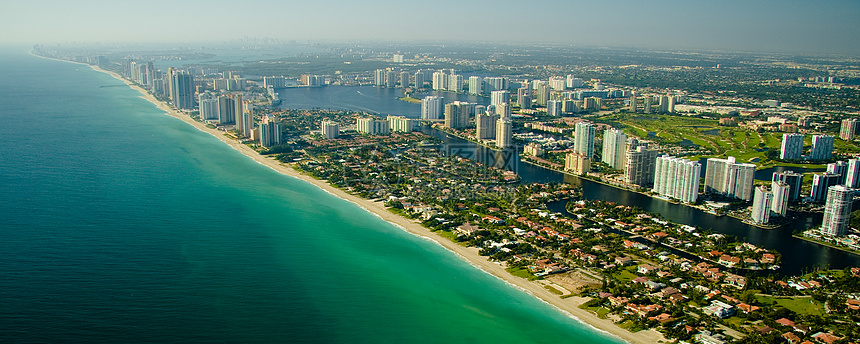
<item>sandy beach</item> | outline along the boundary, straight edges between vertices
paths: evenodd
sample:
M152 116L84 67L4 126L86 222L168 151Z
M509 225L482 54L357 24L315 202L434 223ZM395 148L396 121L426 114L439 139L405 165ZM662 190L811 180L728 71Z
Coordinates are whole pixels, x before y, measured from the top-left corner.
M647 344L665 342L664 337L659 332L652 330L631 333L615 325L612 320L599 318L595 315L578 307L588 299L574 296L563 299L547 290L542 284L511 275L500 265L490 261L479 255L477 248L461 246L433 232L414 221L388 211L381 202L374 202L349 194L322 181L300 173L291 167L271 158L258 154L255 150L228 137L221 131L207 127L184 113L172 109L165 103L158 100L148 92L117 74L91 65L94 70L108 74L128 85L141 93L143 98L151 102L168 115L183 121L217 138L232 148L252 159L282 174L308 182L340 198L351 202L412 234L426 238L442 246L483 271L497 277L553 306L572 317L623 340L630 343Z

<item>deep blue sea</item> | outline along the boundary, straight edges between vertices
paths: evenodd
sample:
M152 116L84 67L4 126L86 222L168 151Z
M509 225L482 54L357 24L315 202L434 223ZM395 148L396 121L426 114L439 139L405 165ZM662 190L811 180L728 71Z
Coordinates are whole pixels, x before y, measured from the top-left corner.
M595 343L618 342L573 320L536 299L467 264L434 243L408 234L349 203L302 182L279 174L230 149L220 141L170 117L117 80L82 65L37 58L26 54L26 49L0 48L0 267L0 343L124 343L128 342L333 343Z

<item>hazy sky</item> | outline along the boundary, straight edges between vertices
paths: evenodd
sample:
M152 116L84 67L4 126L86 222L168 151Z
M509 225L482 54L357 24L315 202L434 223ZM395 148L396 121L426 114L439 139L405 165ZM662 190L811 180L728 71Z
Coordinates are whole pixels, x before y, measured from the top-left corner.
M0 0L0 44L19 44L79 42L175 42L222 41L245 37L268 37L295 40L434 40L559 42L593 46L631 46L649 48L716 49L756 51L811 52L860 54L860 0L813 1L781 0L737 0L703 1L695 0L483 1L306 0L193 1L161 0L134 1L68 0Z

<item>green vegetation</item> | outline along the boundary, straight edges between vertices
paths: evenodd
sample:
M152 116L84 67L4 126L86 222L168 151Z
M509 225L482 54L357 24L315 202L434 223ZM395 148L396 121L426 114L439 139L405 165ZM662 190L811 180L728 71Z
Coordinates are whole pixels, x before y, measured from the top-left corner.
M528 279L529 280L534 280L538 279L538 277L533 275L527 268L523 267L509 267L505 269L511 274L511 275L519 277Z
M809 315L815 315L820 316L825 314L824 305L810 297L801 298L797 297L777 297L757 295L755 299L763 305L774 306L780 306L798 314Z

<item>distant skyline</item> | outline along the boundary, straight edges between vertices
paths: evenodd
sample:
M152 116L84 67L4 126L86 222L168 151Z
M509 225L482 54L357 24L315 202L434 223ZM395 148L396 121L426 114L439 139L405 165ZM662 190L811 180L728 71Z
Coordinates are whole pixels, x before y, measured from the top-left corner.
M94 0L64 1L51 0L43 1L7 0L0 2L0 44L34 44L116 42L172 43L189 42L221 42L246 37L267 37L286 40L379 40L533 42L561 43L591 46L627 47L665 49L762 51L766 52L860 54L860 0L837 0L824 2L798 1L735 0L700 2L674 0L560 1L525 2L504 0L492 1L457 1L411 2L376 0L358 1L323 0L302 2L258 0L244 2L174 1L121 2Z

